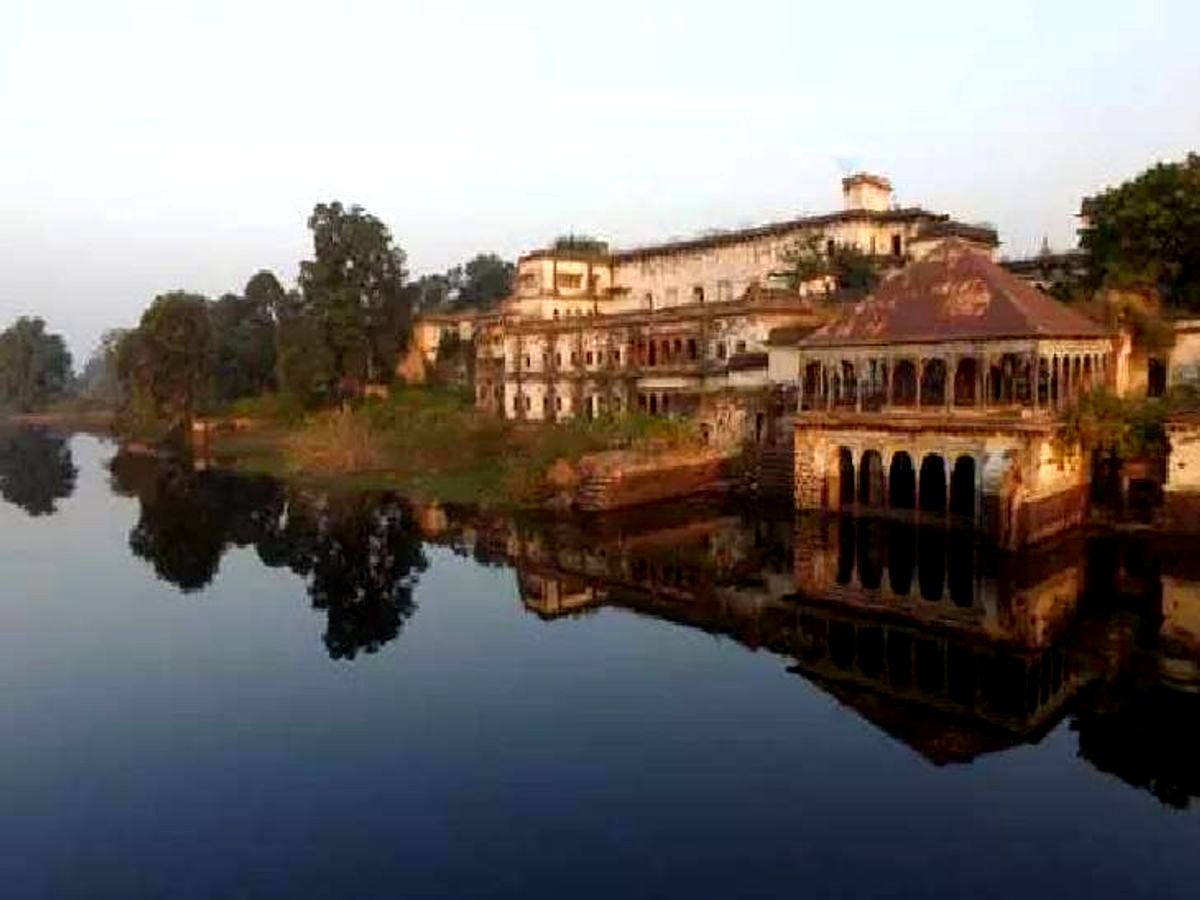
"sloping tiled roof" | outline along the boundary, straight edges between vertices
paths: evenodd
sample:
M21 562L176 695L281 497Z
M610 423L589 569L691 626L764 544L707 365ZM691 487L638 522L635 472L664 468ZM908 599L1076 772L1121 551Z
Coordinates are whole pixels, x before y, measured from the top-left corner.
M874 294L800 342L804 346L921 342L964 339L1105 337L1111 334L1104 327L1029 285L960 240L948 239L921 261L911 264L883 283Z

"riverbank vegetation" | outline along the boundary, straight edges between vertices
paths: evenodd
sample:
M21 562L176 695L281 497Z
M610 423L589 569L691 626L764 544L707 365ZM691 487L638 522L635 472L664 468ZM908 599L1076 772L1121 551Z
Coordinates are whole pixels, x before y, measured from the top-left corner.
M470 393L450 387L395 387L387 398L372 398L342 407L303 413L271 396L237 405L241 428L226 428L208 436L207 452L237 467L308 479L331 479L374 487L392 487L408 494L454 502L512 505L541 504L577 475L577 462L587 455L608 450L669 449L700 446L698 437L691 423L638 415L573 420L552 428L510 422L477 414Z

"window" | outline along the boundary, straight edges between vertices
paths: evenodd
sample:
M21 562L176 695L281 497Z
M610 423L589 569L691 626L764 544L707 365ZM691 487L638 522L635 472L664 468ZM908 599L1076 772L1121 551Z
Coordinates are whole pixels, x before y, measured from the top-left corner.
M732 283L728 280L723 280L718 282L717 287L717 302L727 302L732 300Z
M583 280L583 275L579 273L557 273L555 279L556 288L561 289L573 290L578 289L582 286Z
M826 241L826 256L831 257L835 255L836 249L836 245L834 239L830 239Z
M525 410L530 411L532 407L532 398L529 396L525 396Z
M561 412L563 408L562 397L555 397L555 406L557 411Z
M902 238L898 233L891 236L891 251L893 256L902 256Z
M593 351L587 351L585 357L586 365L591 366L593 363Z
M560 311L556 307L553 311L553 318L557 320L560 316Z
M722 360L726 358L727 351L725 341L721 341L716 343L716 354L717 358Z
M703 286L698 285L693 288L693 300L697 303L704 303L705 299L705 292Z
M578 366L579 360L579 355L577 351L572 351L570 355L570 362L572 366Z
M654 308L654 294L648 291L645 295L645 308L652 311Z
M531 368L531 359L529 355L524 356L524 364L525 368Z
M555 352L555 364L558 368L562 366L562 357L561 352Z
M738 340L736 346L736 353L742 353L746 352L747 346L745 340Z
M687 342L687 352L689 360L697 360L697 344L695 338L689 338Z

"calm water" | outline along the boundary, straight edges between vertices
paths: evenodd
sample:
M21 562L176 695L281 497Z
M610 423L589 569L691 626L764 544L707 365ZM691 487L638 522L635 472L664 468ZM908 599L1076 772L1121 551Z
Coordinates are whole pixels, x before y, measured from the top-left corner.
M819 522L696 505L595 521L515 521L377 495L331 496L213 472L191 473L128 456L93 438L0 433L0 685L0 890L4 897L815 897L1196 897L1200 871L1200 547L1147 539L1065 540L1018 559L996 559L961 535L878 522Z

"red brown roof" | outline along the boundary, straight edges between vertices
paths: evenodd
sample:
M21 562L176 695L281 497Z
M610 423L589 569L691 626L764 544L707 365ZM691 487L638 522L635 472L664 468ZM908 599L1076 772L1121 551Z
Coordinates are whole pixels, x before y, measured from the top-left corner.
M910 343L976 339L1109 337L1107 329L1014 276L982 253L960 240L948 239L923 259L908 266L884 282L875 293L802 341L801 346L826 346L846 344Z

